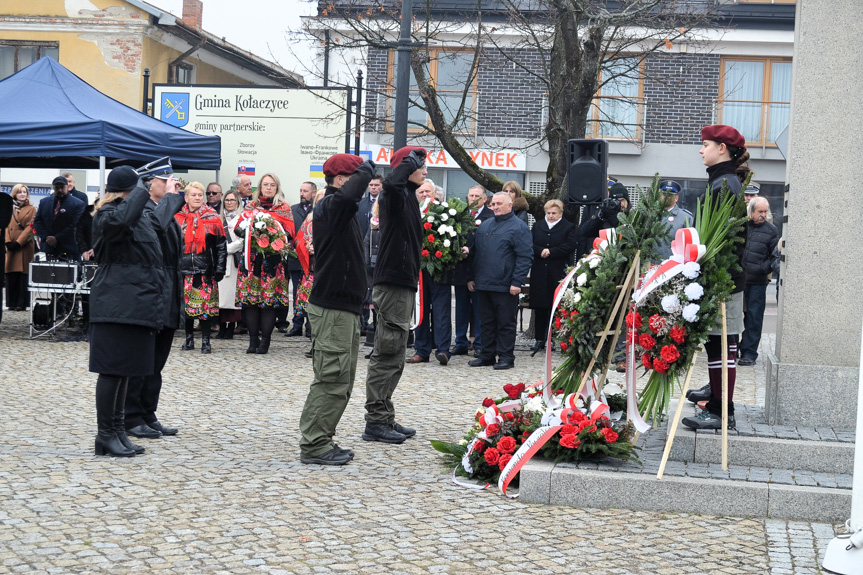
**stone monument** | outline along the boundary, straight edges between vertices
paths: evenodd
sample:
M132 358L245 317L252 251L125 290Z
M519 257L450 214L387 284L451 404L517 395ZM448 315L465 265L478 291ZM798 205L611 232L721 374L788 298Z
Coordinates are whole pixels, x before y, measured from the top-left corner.
M786 220L783 233L776 347L766 353L767 384L766 413L769 423L850 428L855 427L863 309L863 187L863 142L863 67L860 63L859 41L863 36L863 3L858 0L797 0L790 121L790 152L787 165Z

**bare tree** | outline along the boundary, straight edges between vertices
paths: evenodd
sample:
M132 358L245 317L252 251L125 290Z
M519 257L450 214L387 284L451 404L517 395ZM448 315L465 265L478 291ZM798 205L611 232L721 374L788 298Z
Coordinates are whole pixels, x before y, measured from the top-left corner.
M597 94L610 90L608 101L617 100L618 105L641 110L634 98L613 93L622 81L644 82L645 62L650 55L667 50L677 42L698 43L701 30L714 25L713 0L512 0L482 1L462 6L456 15L448 2L446 16L434 0L415 6L411 66L416 85L412 87L411 104L415 111L409 124L414 135L435 137L468 175L488 189L498 191L504 182L478 165L465 148L488 145L489 134L478 134L477 76L492 62L505 62L507 74L516 72L529 80L531 95L512 116L543 113L545 125L523 141L525 148L541 144L550 154L544 195L529 199L532 213L539 214L546 199L564 195L568 163L567 140L585 137L590 122L602 122L605 127L619 125L631 133L644 128L643 117L622 119L607 112ZM340 50L360 50L367 56L386 54L395 47L399 28L400 3L389 0L333 0L319 3L319 15L308 29L319 38L331 34ZM375 77L369 74L367 86L376 101L388 104L363 111L365 126L380 126L390 120L393 85L392 77ZM447 85L431 71L452 54L439 48L457 48L463 70L457 86ZM484 108L504 108L500 102L484 101Z

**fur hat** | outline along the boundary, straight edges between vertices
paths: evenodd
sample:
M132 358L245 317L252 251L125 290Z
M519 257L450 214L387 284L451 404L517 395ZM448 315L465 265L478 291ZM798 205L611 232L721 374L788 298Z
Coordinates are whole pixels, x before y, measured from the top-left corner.
M123 192L132 190L136 187L139 177L137 172L132 168L128 166L121 166L113 169L107 177L106 184L106 192Z
M362 157L356 155L344 153L340 153L334 155L327 159L323 166L323 171L325 176L332 177L339 175L351 175L363 162Z

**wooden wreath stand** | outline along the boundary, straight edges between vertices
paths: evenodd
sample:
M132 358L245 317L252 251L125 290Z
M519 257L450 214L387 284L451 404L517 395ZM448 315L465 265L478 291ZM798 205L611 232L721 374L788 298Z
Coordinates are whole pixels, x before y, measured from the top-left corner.
M593 368L596 364L604 344L609 335L613 336L610 346L610 351L601 363L600 375L596 385L596 390L602 390L621 330L621 326L625 317L626 302L628 302L639 278L640 258L640 249L634 256L623 284L618 286L619 293L608 319L604 331L595 334L600 337L588 366L582 374L579 390L585 389ZM614 329L611 328L614 323Z
M600 337L588 366L583 373L579 390L585 389L593 368L599 360L600 353L608 336L612 336L610 351L603 360L596 386L596 390L601 390L604 384L625 316L625 302L629 301L632 293L638 283L640 264L640 250L634 256L622 285L617 286L619 293L603 331L596 334ZM721 302L721 344L723 352L722 371L722 469L727 471L728 433L728 400L727 327L726 304ZM662 479L682 412L686 392L689 387L697 355L697 351L690 358L686 376L673 420L669 422L671 428L656 479ZM634 444L637 440L639 435L637 432L633 439Z
M728 470L728 393L727 326L726 303L721 302L721 336L722 358L721 368L722 378L722 470ZM680 420L685 399L694 367L697 353L693 353L675 413L673 421L669 422L669 433L656 479L662 479L675 436L677 427Z

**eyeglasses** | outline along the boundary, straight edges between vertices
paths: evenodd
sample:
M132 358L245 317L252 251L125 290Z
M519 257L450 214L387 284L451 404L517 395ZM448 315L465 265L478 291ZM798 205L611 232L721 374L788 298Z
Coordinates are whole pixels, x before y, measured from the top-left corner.
M238 201L234 198L227 198L223 201L226 203L232 202L236 202Z
M207 191L206 194L206 195L210 196L214 196L219 194L220 192Z
M263 188L274 188L278 186L274 183L265 183L261 184L262 189Z

